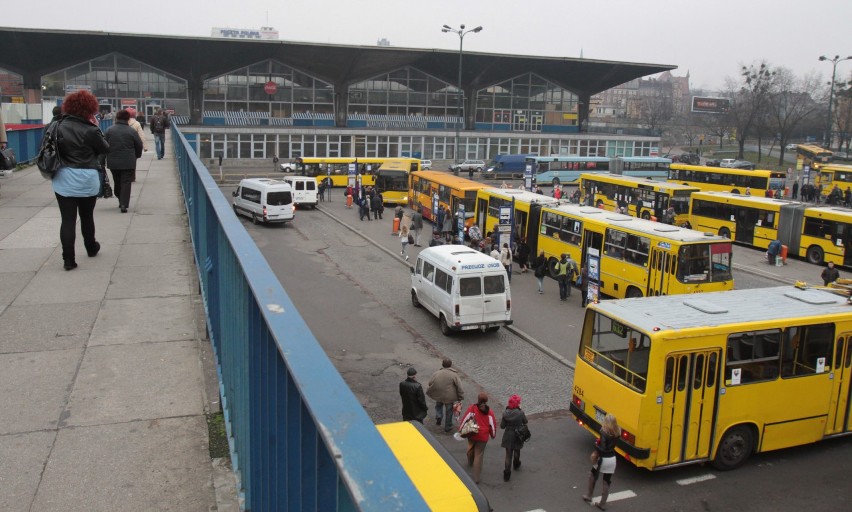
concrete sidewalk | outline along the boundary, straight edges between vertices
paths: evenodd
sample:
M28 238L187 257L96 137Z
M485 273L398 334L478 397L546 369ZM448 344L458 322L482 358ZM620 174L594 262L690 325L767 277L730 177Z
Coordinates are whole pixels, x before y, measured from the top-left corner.
M149 133L149 149L139 161L128 214L121 214L116 198L99 200L95 211L96 233L102 248L96 258L87 257L77 228L77 270L63 271L59 238L60 216L50 184L32 166L0 181L0 375L0 511L217 510L214 468L209 455L206 412L218 410L218 395L200 311L196 272L175 162L169 148L165 159L157 161Z

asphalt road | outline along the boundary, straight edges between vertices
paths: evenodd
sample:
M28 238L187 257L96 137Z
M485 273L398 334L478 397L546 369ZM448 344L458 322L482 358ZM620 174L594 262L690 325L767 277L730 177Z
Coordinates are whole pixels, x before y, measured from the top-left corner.
M523 397L522 407L530 417L534 439L522 450L524 463L507 484L502 481L503 450L499 446L500 434L487 448L481 486L496 511L543 511L584 510L587 505L580 498L587 478L592 439L567 412L573 373L568 365L573 361L582 312L576 290L570 303L559 304L555 281L546 281L546 294L537 295L533 275L513 273L513 315L517 328L528 336L519 336L503 328L497 334L465 333L450 337L442 336L436 318L410 304L408 265L399 256L399 240L390 235L390 216L378 222L359 221L355 211L342 208L342 195L335 190L332 202L316 210L297 210L295 223L285 226L254 226L244 218L245 226L325 350L374 421L380 423L400 420L398 385L409 366L417 367L419 380L425 383L447 355L463 374L467 404L481 390L488 391L498 419L508 396L516 392ZM610 509L622 511L743 510L783 512L797 510L848 510L852 489L843 478L852 464L852 442L840 439L789 450L756 455L744 467L732 472L718 472L700 464L650 473L620 459L610 498ZM466 445L438 431L430 414L425 423L461 463ZM779 282L764 275L736 272L737 288L773 286Z

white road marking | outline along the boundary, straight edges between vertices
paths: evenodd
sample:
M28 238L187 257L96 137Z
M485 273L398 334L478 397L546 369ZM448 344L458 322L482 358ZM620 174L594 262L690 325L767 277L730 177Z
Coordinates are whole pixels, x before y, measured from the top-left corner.
M626 499L638 496L634 492L630 490L621 491L614 493L609 494L607 502L608 503L625 499ZM594 505L600 501L600 496L591 499L590 505Z
M682 486L690 485L696 483L708 480L711 480L717 477L713 474L706 474L699 476L678 480L677 479L676 483Z
M526 512L546 512L546 510L544 509L534 509Z

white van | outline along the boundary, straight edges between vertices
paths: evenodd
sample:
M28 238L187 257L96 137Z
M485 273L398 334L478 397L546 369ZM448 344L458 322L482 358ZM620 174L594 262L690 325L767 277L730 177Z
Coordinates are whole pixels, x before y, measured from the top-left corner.
M438 317L442 333L448 335L455 331L481 329L495 332L502 326L511 324L511 300L508 276L500 262L489 256L461 245L442 245L422 250L411 270L411 300L415 307L423 307Z
M290 184L293 192L294 202L297 207L308 206L312 208L316 208L318 201L318 184L316 178L312 177L296 176L284 178L284 181Z
M295 207L291 185L283 181L264 178L242 179L238 188L233 193L233 206L235 214L247 216L256 224L260 222L269 223L285 223L293 220Z

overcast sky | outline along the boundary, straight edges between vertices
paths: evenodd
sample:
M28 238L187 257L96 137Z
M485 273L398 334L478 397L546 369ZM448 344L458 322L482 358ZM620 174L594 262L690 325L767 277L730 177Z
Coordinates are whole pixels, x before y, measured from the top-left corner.
M725 76L736 77L741 66L765 59L773 66L784 66L801 75L815 71L830 79L832 65L818 60L819 55L852 55L852 2L840 0L791 1L722 0L699 2L684 0L601 0L580 2L573 0L276 0L240 0L224 2L205 0L144 0L140 2L41 0L36 7L26 1L4 0L0 25L8 27L104 31L201 37L210 37L212 27L251 28L275 26L282 40L372 46L382 37L396 47L458 49L458 35L441 33L441 25L482 27L484 31L464 37L464 51L564 57L580 57L605 60L674 65L676 77L690 73L692 88L715 90L723 87ZM852 60L838 65L838 77L852 74Z

